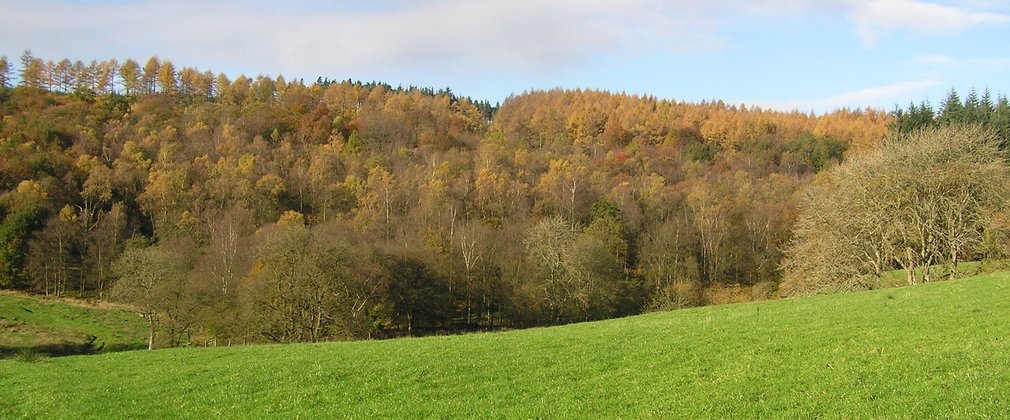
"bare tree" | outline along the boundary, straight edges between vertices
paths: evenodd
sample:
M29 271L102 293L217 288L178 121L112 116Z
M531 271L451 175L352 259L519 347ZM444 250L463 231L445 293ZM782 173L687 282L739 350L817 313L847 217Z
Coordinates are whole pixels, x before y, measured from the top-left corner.
M871 287L868 277L879 277L882 272L896 265L906 270L909 284L932 281L931 267L942 262L949 265L951 278L956 275L958 262L980 245L993 217L1003 211L1010 196L1010 170L993 131L977 126L952 126L930 129L891 139L880 148L856 157L824 174L811 188L795 232L795 239L788 250L782 292L788 294L821 292L842 286L861 288Z

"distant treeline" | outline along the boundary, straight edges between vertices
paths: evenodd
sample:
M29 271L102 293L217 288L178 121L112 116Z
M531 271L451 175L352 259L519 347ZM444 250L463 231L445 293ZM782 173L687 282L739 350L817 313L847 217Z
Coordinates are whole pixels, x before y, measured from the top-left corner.
M1000 140L1001 147L1005 149L1010 145L1010 102L1005 95L998 95L995 99L987 89L980 95L976 90L971 89L962 101L957 91L951 90L939 108L935 110L931 103L924 101L919 104L910 103L906 109L896 108L893 114L895 118L892 127L897 133L911 133L924 128L956 125L979 124L993 129Z

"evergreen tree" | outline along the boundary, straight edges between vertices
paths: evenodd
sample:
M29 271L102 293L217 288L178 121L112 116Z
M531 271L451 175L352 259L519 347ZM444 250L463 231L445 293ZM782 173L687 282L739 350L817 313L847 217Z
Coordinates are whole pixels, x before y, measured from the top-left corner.
M947 97L942 106L939 118L940 122L945 125L956 123L963 123L967 122L965 105L962 103L958 94L953 88L949 92Z

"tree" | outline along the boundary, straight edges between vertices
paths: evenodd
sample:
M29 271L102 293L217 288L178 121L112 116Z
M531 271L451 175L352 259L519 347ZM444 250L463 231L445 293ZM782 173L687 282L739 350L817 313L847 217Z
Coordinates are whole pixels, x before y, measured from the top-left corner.
M643 241L641 256L641 266L650 298L646 305L653 310L666 310L701 305L701 280L698 265L694 255L695 241L685 221L677 219L666 221L656 228L648 230Z
M0 224L0 287L5 288L20 286L24 278L24 271L31 233L43 223L46 213L45 206L48 196L45 187L33 180L26 180L19 183L15 191L0 197L0 209L4 215Z
M173 94L176 92L177 78L175 67L171 61L165 60L160 66L157 75L157 84L160 92L167 94Z
M64 296L73 287L72 283L75 279L82 294L85 287L85 278L82 274L82 264L81 257L83 253L82 231L78 216L72 207L67 204L56 217L51 218L32 240L29 245L29 268L36 283L35 288L39 290L43 290L46 295ZM43 283L41 288L37 283L40 279Z
M249 241L248 237L252 234L251 229L254 225L252 212L243 207L237 206L226 211L209 227L211 243L204 256L205 260L204 266L209 270L209 277L213 279L214 287L220 291L220 295L227 297L233 295L241 277L246 273L250 265L252 257L248 251Z
M141 93L141 78L140 80L141 70L140 65L135 61L131 59L127 59L119 69L119 74L122 81L123 90L126 95Z
M25 50L20 59L21 63L20 82L22 86L37 88L43 88L43 76L44 68L42 60L34 57L31 50Z
M97 70L95 76L95 89L98 94L108 94L115 93L115 78L119 68L118 62L114 59L108 61L104 61L98 64Z
M57 87L60 91L65 93L69 91L72 84L73 84L74 80L72 69L72 63L69 59L65 58L57 62L52 70L55 76L54 81Z
M94 285L100 299L104 298L109 287L111 274L111 265L121 250L121 244L126 236L127 215L123 203L114 203L109 210L101 213L95 226L85 234L87 243L87 258L85 266L89 275L94 278Z
M158 85L158 77L161 63L157 56L150 58L143 67L140 76L140 85L141 93L154 93Z
M6 288L18 286L23 278L23 271L25 264L25 258L28 248L29 234L39 222L44 210L40 207L31 206L7 214L0 226L0 287Z
M579 279L569 275L566 258L569 249L574 245L576 236L572 231L569 223L558 216L540 221L529 230L524 242L530 262L536 269L536 281L529 284L535 288L534 295L538 296L545 307L546 314L552 322L557 323L572 314L572 307L576 300L583 299L581 284L575 284Z
M148 350L154 349L155 336L168 306L173 303L169 300L172 290L183 281L184 268L179 257L163 250L156 246L149 246L140 241L134 241L119 257L112 266L114 275L118 278L112 289L111 296L117 301L129 304L148 322Z
M359 314L367 308L372 295L359 293L363 289L375 290L374 277L357 275L352 269L352 258L346 246L324 237L304 226L304 219L294 212L287 212L276 225L262 232L263 241L258 248L255 266L241 292L248 316L257 333L274 342L318 341L359 337L367 332L366 317Z
M11 67L9 62L6 56L0 56L0 88L5 88L10 87L11 75Z
M382 237L391 239L393 232L393 210L397 194L396 187L396 180L390 172L379 166L375 166L370 169L364 190L358 199L360 205L355 209L356 217L360 224L368 229L377 230L376 225L382 224Z
M809 194L795 231L795 239L788 249L782 291L787 294L819 292L839 287L854 288L873 287L872 279L897 264L906 270L909 284L932 280L930 267L939 262L949 263L951 277L956 276L959 259L975 254L994 218L1004 210L1010 194L1010 171L994 131L978 126L952 126L924 130L894 138L879 149L853 159L827 173Z
M73 75L73 92L79 93L95 92L95 80L97 73L97 61L93 60L87 65L78 60L73 63L72 69Z
M411 336L420 328L432 329L446 324L452 312L446 284L443 278L439 277L417 259L407 257L395 259L390 268L390 276L387 294L393 315L406 329L406 335Z

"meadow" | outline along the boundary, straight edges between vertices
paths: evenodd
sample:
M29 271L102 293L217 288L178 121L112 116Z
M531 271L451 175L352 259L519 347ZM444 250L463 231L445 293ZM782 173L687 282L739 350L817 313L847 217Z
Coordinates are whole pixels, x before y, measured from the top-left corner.
M0 357L10 357L19 354L25 355L56 356L71 354L126 350L146 348L146 322L134 313L116 306L106 304L99 306L63 299L47 300L8 292L0 295Z
M33 362L0 359L0 417L80 418L85 417L333 417L373 418L378 417L656 417L679 418L710 417L989 417L1010 411L1010 272L900 288L698 308L603 321L498 333L340 343L172 349L51 358Z

